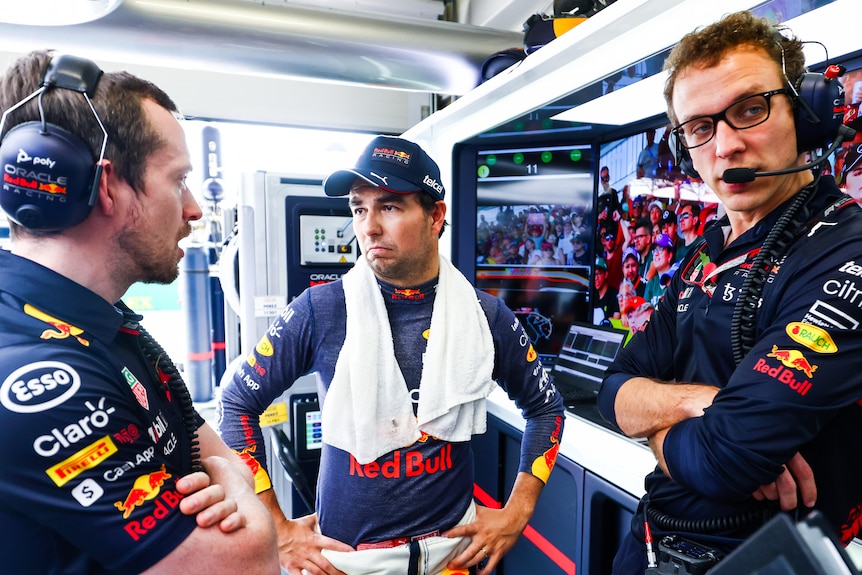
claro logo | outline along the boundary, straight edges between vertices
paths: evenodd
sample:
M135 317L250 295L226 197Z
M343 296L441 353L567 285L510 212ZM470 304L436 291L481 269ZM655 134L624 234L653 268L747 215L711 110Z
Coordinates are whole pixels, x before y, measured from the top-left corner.
M44 361L33 363L20 367L9 375L0 386L0 403L8 410L19 413L34 413L48 410L63 403L75 394L80 387L81 383L79 374L67 364L54 361Z

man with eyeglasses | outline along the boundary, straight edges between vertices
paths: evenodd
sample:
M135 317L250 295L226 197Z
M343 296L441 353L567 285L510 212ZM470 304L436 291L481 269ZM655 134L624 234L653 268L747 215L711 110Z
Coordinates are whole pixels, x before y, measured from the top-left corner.
M704 232L704 241L683 260L645 330L634 335L608 370L598 397L600 412L630 436L648 438L659 465L645 480L646 492L614 561L613 575L642 575L655 563L648 558L645 542L647 524L656 543L671 533L722 555L731 552L776 513L788 512L795 521L817 508L846 545L862 527L862 442L854 441L862 415L862 377L862 293L862 209L839 191L833 178L805 164L814 138L807 137L803 102L797 94L805 73L802 43L768 21L740 11L685 36L664 64L669 73L665 93L679 153L719 197L727 214ZM838 119L823 138L840 141L846 131ZM819 89L835 88L825 76L818 76ZM742 178L739 174L780 171L786 173Z
M652 264L652 224L648 218L644 217L637 221L635 225L633 234L631 236L632 244L638 253L639 257L639 268L638 273L640 277L646 278L647 271Z

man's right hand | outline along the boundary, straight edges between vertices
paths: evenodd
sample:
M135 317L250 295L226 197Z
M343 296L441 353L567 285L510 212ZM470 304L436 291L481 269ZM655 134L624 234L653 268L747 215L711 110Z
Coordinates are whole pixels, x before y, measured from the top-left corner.
M332 565L321 553L322 549L347 552L355 549L340 541L319 534L316 513L295 519L286 519L273 489L268 489L257 494L259 498L270 512L276 525L279 558L282 568L292 575L346 575Z
M276 519L279 558L282 566L291 575L346 575L341 571L337 569L322 555L321 550L326 549L348 552L354 550L349 545L322 535L317 530L317 517L316 513L292 520L284 519Z
M785 466L781 475L772 483L760 487L753 493L753 497L758 500L779 500L782 511L789 511L795 509L799 503L797 494L801 495L803 505L808 508L814 507L817 497L817 490L813 471L803 457L797 452Z

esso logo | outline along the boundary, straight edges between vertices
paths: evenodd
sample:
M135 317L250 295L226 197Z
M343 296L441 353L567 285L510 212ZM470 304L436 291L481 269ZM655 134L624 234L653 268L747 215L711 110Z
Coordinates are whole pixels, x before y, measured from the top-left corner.
M0 403L9 410L18 413L33 413L45 411L63 403L75 394L80 387L81 383L79 374L70 366L64 363L55 361L43 361L33 363L20 367L9 375L0 386Z

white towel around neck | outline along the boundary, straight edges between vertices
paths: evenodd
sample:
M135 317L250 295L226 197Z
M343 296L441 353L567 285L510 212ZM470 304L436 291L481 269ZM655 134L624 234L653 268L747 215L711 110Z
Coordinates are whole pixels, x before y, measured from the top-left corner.
M360 257L353 269L342 277L346 306L346 335L322 409L323 442L349 452L362 464L370 463L385 454L413 443L425 433L452 442L468 441L473 434L485 433L486 427L486 398L496 384L492 378L494 349L489 325L474 288L460 272L444 257L440 255L440 271L420 383L418 411L415 417L409 392L395 356L389 319L381 291L373 272L364 257Z

